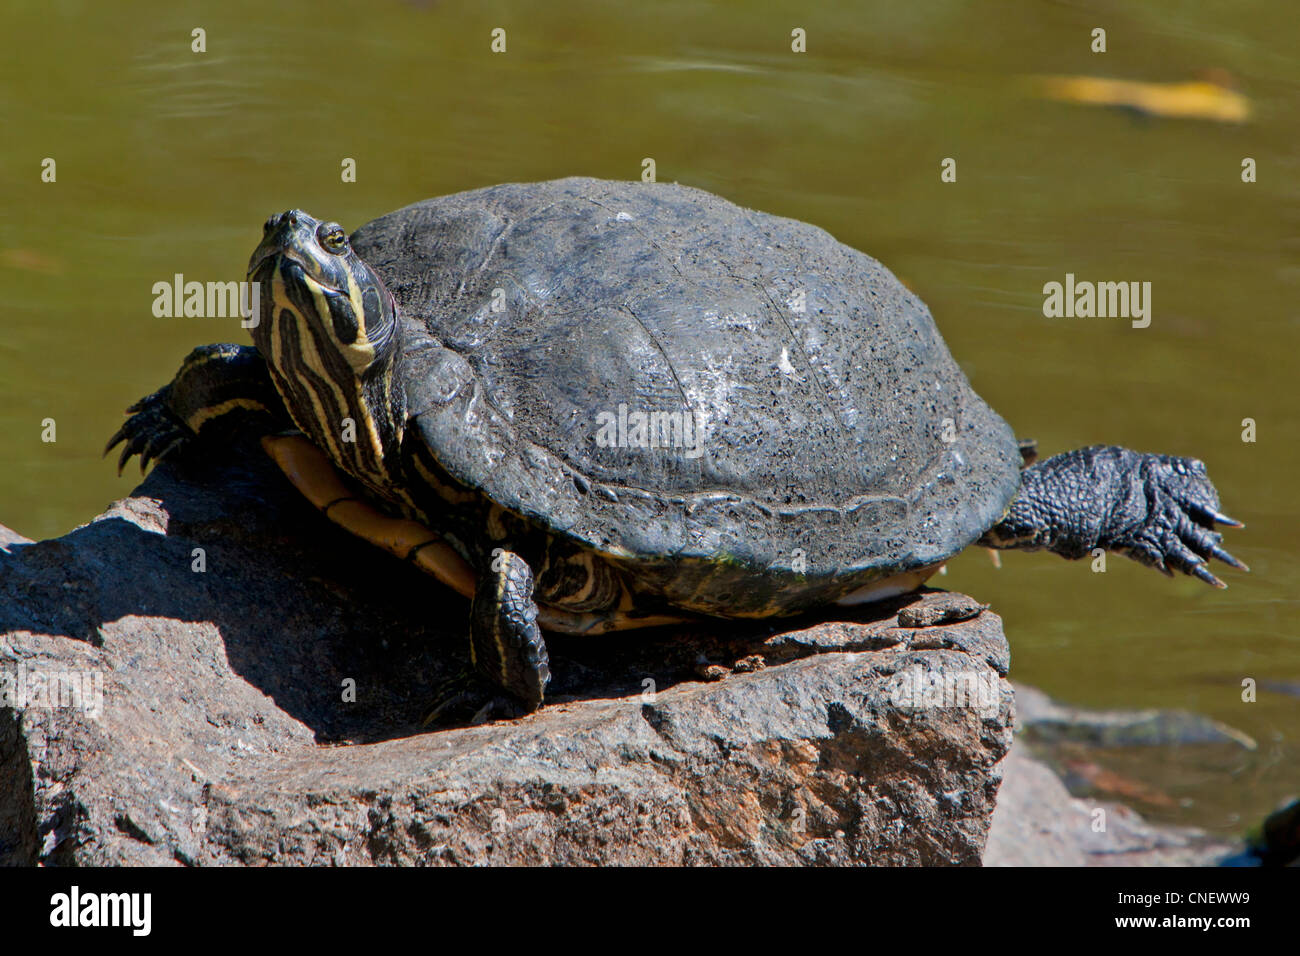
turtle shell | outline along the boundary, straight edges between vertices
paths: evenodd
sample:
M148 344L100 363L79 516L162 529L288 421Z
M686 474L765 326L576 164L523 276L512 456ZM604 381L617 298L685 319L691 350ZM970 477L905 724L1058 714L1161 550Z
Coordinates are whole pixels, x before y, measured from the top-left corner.
M674 185L572 178L546 183L501 185L420 202L377 219L356 231L352 245L383 277L401 309L403 345L397 372L416 433L448 475L545 531L628 564L699 561L756 574L797 569L815 579L865 578L932 565L955 554L997 521L1018 488L1020 457L1010 427L976 395L952 358L926 307L881 264L808 224L742 208L705 191Z

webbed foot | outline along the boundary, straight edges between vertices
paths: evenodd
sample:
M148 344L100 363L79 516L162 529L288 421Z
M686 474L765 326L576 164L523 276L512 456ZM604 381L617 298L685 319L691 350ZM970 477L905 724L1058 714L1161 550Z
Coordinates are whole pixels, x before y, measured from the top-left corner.
M1047 549L1069 559L1081 559L1097 548L1122 554L1170 575L1178 570L1220 588L1227 586L1207 569L1211 558L1242 570L1249 569L1221 547L1222 534L1215 530L1216 523L1239 528L1243 525L1219 511L1219 497L1202 462L1193 458L1141 453L1114 446L1093 446L1055 456L1023 470L1021 488L1005 517L978 541L992 548Z
M1220 512L1218 494L1208 476L1205 465L1198 459L1146 454L1142 465L1146 473L1145 487L1147 492L1144 512L1136 509L1120 517L1128 519L1101 543L1103 547L1120 553L1171 576L1175 570L1195 577L1217 588L1226 588L1225 584L1207 568L1211 557L1245 572L1250 569L1220 546L1223 535L1214 529L1216 522L1232 527L1244 527L1241 523Z

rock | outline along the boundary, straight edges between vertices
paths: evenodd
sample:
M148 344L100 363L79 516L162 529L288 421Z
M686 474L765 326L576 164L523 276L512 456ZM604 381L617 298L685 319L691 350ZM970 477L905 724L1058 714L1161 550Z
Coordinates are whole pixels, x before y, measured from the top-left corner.
M1039 743L1079 742L1094 746L1157 746L1203 744L1227 744L1253 750L1258 746L1249 735L1203 715L1179 710L1097 711L1060 705L1036 688L1017 685L1017 726L1027 739Z
M1003 763L1003 779L984 858L984 866L1216 866L1241 851L1241 844L1221 839L1196 829L1150 824L1133 810L1120 804L1074 798L1049 767L1027 756L1019 740Z
M1284 803L1266 818L1260 830L1259 838L1251 848L1252 853L1266 866L1294 866L1300 864L1300 799L1294 799Z
M31 540L12 530L0 524L0 552L7 553L12 553L14 546L34 543Z
M334 528L304 503L256 449L227 456L199 449L154 471L133 495L62 539L15 545L0 559L0 864L374 864L399 863L978 864L983 849L1013 717L1007 646L995 613L918 632L897 626L899 608L946 599L932 591L829 624L804 622L776 634L761 625L589 638L549 637L556 680L548 706L526 718L422 732L417 723L439 683L466 665L466 603L439 584ZM696 677L702 660L717 680Z
M912 628L925 627L957 622L973 618L990 607L964 595L950 593L931 601L917 603L900 609L898 613L899 626Z
M1002 765L1003 779L983 860L984 866L1051 866L1078 867L1086 864L1087 855L1081 847L1080 832L1087 824L1085 808L1071 797L1064 785L1048 767L1024 755L1019 748L1014 748Z
M1085 710L1060 704L1038 689L1016 683L1016 742L1003 767L1004 778L983 862L990 866L1185 866L1240 865L1246 844L1197 829L1150 823L1125 803L1138 802L1157 811L1172 811L1179 803L1152 783L1123 774L1106 765L1124 748L1144 752L1151 747L1203 746L1239 748L1255 746L1249 736L1200 714L1166 710L1116 711Z
M1096 797L1111 797L1129 803L1137 802L1171 812L1179 806L1178 801L1164 791L1139 779L1130 777L1094 761L1075 758L1068 758L1060 761L1062 780L1073 793L1078 794L1082 791Z

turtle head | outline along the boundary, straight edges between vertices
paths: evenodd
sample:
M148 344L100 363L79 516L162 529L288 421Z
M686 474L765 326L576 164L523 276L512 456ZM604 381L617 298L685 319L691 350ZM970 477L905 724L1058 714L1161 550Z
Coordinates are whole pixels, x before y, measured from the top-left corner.
M297 425L343 467L360 478L378 477L386 451L392 451L392 439L400 440L402 416L400 390L394 387L394 367L399 348L397 304L377 273L352 248L346 232L337 223L320 221L298 209L271 216L264 225L263 237L250 258L248 278L257 284L261 312L252 330L253 339L271 369L273 379Z
M273 320L286 310L301 327L295 334L310 334L314 344L346 360L356 374L361 375L374 364L390 357L396 346L396 305L380 277L352 248L346 233L338 223L319 221L299 209L271 216L264 225L263 237L249 261L249 280L259 281L264 311ZM270 323L260 327L264 339L269 333Z

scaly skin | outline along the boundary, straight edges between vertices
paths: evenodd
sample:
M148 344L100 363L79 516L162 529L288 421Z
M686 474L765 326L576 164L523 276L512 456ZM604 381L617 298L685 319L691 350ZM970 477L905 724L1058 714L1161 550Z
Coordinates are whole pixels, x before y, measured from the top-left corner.
M1060 454L1023 470L1020 490L1004 518L981 538L978 544L997 549L1048 550L1068 559L1080 559L1098 548L1119 553L1171 576L1176 569L1222 589L1227 586L1206 568L1211 557L1244 571L1249 569L1219 546L1223 536L1214 530L1216 522L1235 527L1243 526L1219 511L1219 498L1202 462L1197 459L1142 453L1119 447L1098 445Z
M488 559L488 568L480 575L471 610L471 655L474 666L483 676L509 691L530 711L540 706L551 676L547 649L537 623L538 609L533 600L534 579L531 569L524 560L512 552L501 550Z
M255 348L230 344L199 346L189 354L171 382L127 408L129 418L107 443L105 454L120 442L125 444L118 463L119 475L130 458L138 454L142 475L150 461L163 459L201 435L206 440L220 440L236 433L269 434L294 425L270 379L264 359Z

